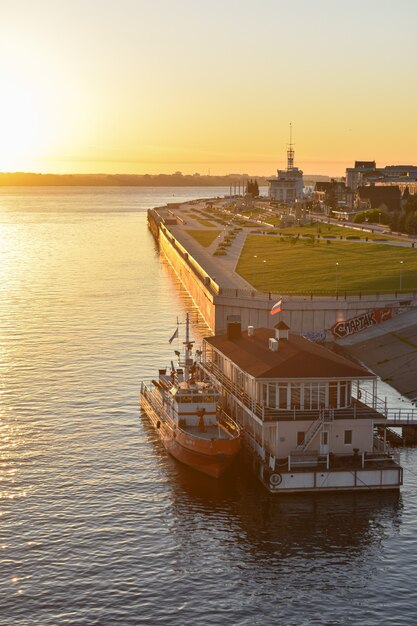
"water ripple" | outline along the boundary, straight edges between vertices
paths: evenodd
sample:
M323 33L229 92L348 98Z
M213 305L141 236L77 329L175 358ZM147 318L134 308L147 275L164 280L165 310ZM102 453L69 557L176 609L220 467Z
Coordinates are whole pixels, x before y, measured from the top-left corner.
M10 626L117 626L252 625L279 624L283 626L340 625L414 625L417 606L414 585L417 520L417 455L415 449L404 450L405 484L401 494L345 494L274 498L263 492L246 468L239 464L220 483L197 475L167 456L151 426L138 410L139 381L170 360L172 347L168 344L178 313L192 311L193 331L199 338L206 330L189 297L180 288L168 265L160 258L146 225L145 208L172 199L171 193L194 194L195 190L168 191L132 189L80 190L0 190L0 320L0 564L1 623Z

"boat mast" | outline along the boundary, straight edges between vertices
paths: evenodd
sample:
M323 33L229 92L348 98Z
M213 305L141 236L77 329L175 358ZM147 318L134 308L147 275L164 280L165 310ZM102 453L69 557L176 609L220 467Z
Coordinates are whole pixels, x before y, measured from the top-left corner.
M187 311L186 316L186 332L184 346L184 354L185 358L184 369L184 380L188 382L189 376L189 368L188 364L191 357L191 345L189 337L189 314Z
M189 314L187 311L186 316L186 332L185 341L186 345L189 344Z

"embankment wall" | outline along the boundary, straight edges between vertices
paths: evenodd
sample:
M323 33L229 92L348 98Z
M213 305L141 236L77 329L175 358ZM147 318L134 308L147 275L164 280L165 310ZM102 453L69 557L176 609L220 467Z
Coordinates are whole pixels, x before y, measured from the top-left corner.
M200 274L197 268L198 264L185 252L183 252L182 246L177 242L170 232L162 227L160 228L159 239L160 248L171 265L180 280L192 298L210 329L215 333L216 327L215 319L216 315L216 307L214 303L213 284L208 275L205 276Z

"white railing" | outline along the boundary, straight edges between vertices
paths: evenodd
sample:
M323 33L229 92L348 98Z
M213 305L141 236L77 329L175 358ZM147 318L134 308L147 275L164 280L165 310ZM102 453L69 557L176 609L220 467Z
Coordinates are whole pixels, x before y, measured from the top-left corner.
M361 394L360 398L353 397L352 405L344 408L335 408L321 409L322 417L325 422L332 421L337 418L342 419L356 419L367 418L384 423L388 421L392 426L417 425L417 408L409 405L405 407L387 407L386 402L369 391L361 388ZM316 422L319 409L301 409L297 408L287 409L273 409L267 407L250 395L223 373L221 369L210 360L199 364L202 369L214 383L220 384L226 390L233 395L238 402L263 421L311 420Z

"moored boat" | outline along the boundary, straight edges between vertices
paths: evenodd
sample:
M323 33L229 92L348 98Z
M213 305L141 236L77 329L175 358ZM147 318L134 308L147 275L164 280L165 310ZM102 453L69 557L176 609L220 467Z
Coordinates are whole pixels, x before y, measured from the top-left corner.
M196 363L193 358L193 343L189 339L189 317L187 313L186 324L186 335L183 356L177 351L178 361L177 368L171 361L171 369L159 369L158 378L148 383L142 382L140 395L141 407L154 427L167 451L179 461L203 473L216 478L220 477L232 463L240 450L241 434L239 425L228 416L221 406L221 395L211 382L196 379Z

